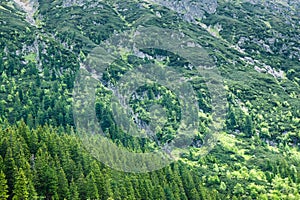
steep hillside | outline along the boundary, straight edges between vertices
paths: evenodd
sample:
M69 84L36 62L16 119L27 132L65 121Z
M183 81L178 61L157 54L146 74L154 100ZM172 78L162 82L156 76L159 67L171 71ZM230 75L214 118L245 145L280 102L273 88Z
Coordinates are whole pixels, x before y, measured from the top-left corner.
M0 199L23 199L35 199L39 197L49 199L250 199L299 199L300 187L300 86L300 4L296 1L238 1L220 0L216 1L104 0L9 1L0 0L0 117L1 121L0 140ZM149 163L140 165L142 174L126 173L139 171L129 167L137 161L130 157L131 153L148 153L161 151L177 161L170 166L169 162L152 159ZM97 143L99 138L104 136L109 143ZM111 142L122 152L111 150ZM93 134L101 128L103 135ZM137 137L133 134L143 134L148 137ZM101 156L97 156L97 151L106 152ZM162 166L153 172L154 166Z

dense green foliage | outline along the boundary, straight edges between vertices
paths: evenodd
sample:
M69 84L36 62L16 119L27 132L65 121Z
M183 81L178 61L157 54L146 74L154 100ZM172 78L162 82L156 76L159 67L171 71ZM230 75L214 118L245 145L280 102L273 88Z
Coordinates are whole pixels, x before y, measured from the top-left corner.
M193 24L183 20L181 15L164 7L144 1L119 0L89 1L82 3L78 1L53 1L39 0L38 10L34 13L35 25L28 23L24 12L14 2L2 0L0 4L0 194L0 200L17 199L143 199L300 199L300 155L299 151L300 135L300 70L300 42L299 13L291 6L268 2L261 5L220 0L215 13L205 13L203 19L196 19ZM133 174L116 171L105 166L91 156L77 137L73 118L72 95L75 76L81 64L85 62L88 54L99 44L118 32L134 29L140 26L153 26L177 30L187 35L202 46L214 60L223 77L228 101L227 118L215 148L206 156L201 156L201 147L205 135L210 131L211 115L210 95L204 83L203 77L195 77L195 72L187 68L187 61L174 53L159 49L140 49L152 59L140 58L131 54L124 55L109 66L103 75L104 80L97 88L95 109L102 128L110 139L118 145L137 152L154 151L159 144L173 139L181 119L180 107L177 96L169 89L158 84L150 84L139 88L136 94L140 98L130 99L130 105L143 123L148 124L150 120L149 109L150 104L158 104L166 109L167 120L158 117L156 121L166 123L163 129L156 131L157 141L132 137L115 124L110 102L113 94L109 86L117 83L125 73L139 65L153 63L174 68L190 79L198 98L200 126L193 143L177 162L158 171L142 174ZM164 57L159 61L155 60L157 56Z
M212 199L220 199L222 196L219 192L207 190L197 178L196 173L181 163L173 164L161 170L155 172L144 174L133 174L114 171L105 167L96 160L85 150L80 141L71 130L67 133L62 132L56 128L46 126L31 130L22 122L15 126L9 126L6 121L3 125L0 132L1 139L0 143L1 155L1 164L1 171L4 171L0 178L2 191L1 198L5 200L7 188L12 199L34 199L43 197L47 199L137 199L168 199L199 199L198 196L206 196Z

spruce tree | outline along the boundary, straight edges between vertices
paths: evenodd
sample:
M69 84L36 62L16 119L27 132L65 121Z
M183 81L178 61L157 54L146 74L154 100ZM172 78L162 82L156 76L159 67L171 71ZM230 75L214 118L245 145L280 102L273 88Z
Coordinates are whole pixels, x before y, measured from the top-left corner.
M254 130L253 125L253 123L250 115L247 115L245 120L244 131L247 137L251 137L253 134L253 128Z
M173 193L169 186L165 186L164 191L165 191L165 195L167 200L175 200L174 194Z
M173 167L173 173L174 181L177 185L178 186L180 199L185 200L187 200L187 198L183 185L182 180L180 176L180 172L178 164L175 163ZM176 189L175 191L177 191Z
M8 188L7 181L5 177L5 175L3 171L0 171L0 200L5 200L9 197L8 192Z
M98 192L103 198L103 194L105 193L105 188L104 181L105 183L104 176L102 175L99 165L95 162L97 161L93 161L91 164L91 168L94 175L98 191ZM107 196L104 198L106 199L109 197Z
M188 195L190 200L199 200L200 198L198 193L196 189L197 188L193 188L192 190L191 188L191 192L190 190Z
M230 104L229 106L227 119L226 124L227 128L232 130L236 128L237 124L237 120L236 118L235 111L234 107Z
M87 193L87 184L84 176L82 172L81 172L78 179L77 178L76 183L78 190L80 199L86 199Z
M181 195L180 194L180 190L176 182L173 181L171 184L171 190L175 199L186 199L186 197L184 198L185 197L180 197Z
M141 197L142 200L151 199L153 199L148 196L149 189L149 186L148 186L146 181L141 179L139 179L140 190L139 190Z
M111 186L111 176L110 171L104 168L104 169L101 170L101 171L103 175L101 178L101 181L103 185L102 191L99 191L99 193L102 197L102 199L108 199L109 197L113 197L113 194Z
M130 199L135 200L134 190L130 179L127 177L126 176L124 183L125 183L125 187L127 191L127 198Z
M15 182L13 192L13 200L29 200L28 182L27 177L26 177L24 172L21 167L16 175Z
M3 160L2 156L0 154L0 171L3 170L4 167Z
M78 189L76 184L75 183L73 179L72 178L70 185L70 199L73 200L80 200L79 195Z
M163 188L159 185L158 184L155 188L155 190L153 194L153 198L155 199L159 199L162 200L166 199L165 194Z
M52 165L52 159L47 150L46 144L45 146L44 144L38 151L35 163L35 167L36 171L35 175L36 175L35 179L36 188L39 193L47 198L52 198L56 195L57 191L57 184L58 178L56 172L56 171Z
M93 172L90 172L87 177L87 196L91 199L99 199L99 196L97 187L95 179L94 174Z
M4 161L4 171L6 175L8 185L9 189L9 193L11 194L13 189L14 182L14 178L17 171L17 168L13 157L11 148L9 146L7 149L6 155Z
M142 187L141 186L140 184L139 186L138 177L134 177L136 178L133 178L132 182L132 186L134 191L134 195L136 199L141 199L142 197L140 193Z
M68 182L65 174L62 168L60 168L57 173L58 177L58 184L57 191L58 195L60 198L61 199L69 199L69 191Z
M35 189L33 182L33 180L27 180L29 181L28 185L29 197L30 200L34 200L38 199L36 190Z
M207 192L205 188L202 184L199 184L197 187L200 198L201 199L207 199L208 197Z

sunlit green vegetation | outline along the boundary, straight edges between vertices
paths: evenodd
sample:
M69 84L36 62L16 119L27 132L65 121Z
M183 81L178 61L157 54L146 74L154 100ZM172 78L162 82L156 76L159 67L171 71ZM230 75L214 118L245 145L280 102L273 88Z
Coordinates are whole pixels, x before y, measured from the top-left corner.
M38 22L37 26L30 25L25 18L25 13L8 1L0 1L0 194L1 199L141 199L300 199L300 155L299 151L300 135L300 109L299 96L300 92L299 15L291 14L289 8L282 5L276 10L273 4L261 5L220 1L216 13L212 14L206 13L204 19L197 19L197 23L187 23L177 13L161 6L139 1L123 1L113 0L84 2L84 5L73 5L66 7L62 0L50 1L41 0L35 17ZM211 114L210 95L204 83L203 77L195 77L195 72L185 67L188 62L174 53L157 49L140 50L151 57L160 56L165 58L158 63L164 67L170 67L180 71L185 78L193 78L190 82L197 95L199 108L199 130L195 135L193 143L177 162L158 171L142 174L135 174L119 172L109 168L92 157L77 138L74 124L72 98L75 76L81 64L85 62L88 55L96 46L118 32L137 28L139 26L154 26L177 30L187 35L200 44L215 61L216 66L222 75L228 102L226 119L216 145L208 155L202 157L201 150L205 135L210 132ZM158 62L154 59L142 58L127 53L110 65L103 75L105 82L99 83L97 90L95 109L101 127L110 139L120 146L139 152L151 151L157 148L158 143L147 139L140 139L131 136L115 124L110 102L113 94L107 84L115 85L125 73L140 65ZM158 84L150 84L139 88L137 95L144 98L129 100L135 114L139 114L139 119L147 124L150 120L149 106L154 103L165 108L167 119L156 118L167 125L156 133L159 142L165 143L175 137L181 118L180 106L176 96L171 89ZM200 23L213 27L221 26L216 37L203 28ZM282 70L282 77L274 76L274 71ZM272 68L273 76L265 70L268 65ZM258 72L258 68L266 71Z

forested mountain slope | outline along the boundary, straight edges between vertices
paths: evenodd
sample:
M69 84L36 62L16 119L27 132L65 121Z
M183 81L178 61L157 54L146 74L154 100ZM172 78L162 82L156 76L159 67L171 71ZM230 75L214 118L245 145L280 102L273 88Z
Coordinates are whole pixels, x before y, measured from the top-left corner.
M0 117L1 121L0 138L0 199L211 199L300 199L300 104L299 100L300 88L300 7L298 1L227 1L223 0L213 1L107 0L99 1L95 0L17 1L0 0ZM180 99L173 90L160 84L150 83L138 88L135 98L131 98L129 102L138 125L144 127L151 126L151 104L157 104L164 108L165 116L156 116L155 121L166 124L154 134L155 140L133 137L116 121L113 105L114 90L127 74L143 65L156 64L163 69L170 67L187 79L195 92L198 108L198 127L188 148L181 152L177 161L157 171L140 174L121 172L103 164L91 154L78 135L80 131L73 114L79 105L73 102L77 76L81 68L88 66L100 47L105 45L114 50L118 47L111 38L140 30L171 30L192 40L189 47L201 47L210 62L222 78L222 87L226 95L226 104L218 106L226 111L224 120L217 131L210 126L215 118L213 102L214 92L205 84L205 76L199 76L185 57L168 49L152 47L129 51L121 50L121 55L104 70L96 91L95 110L100 126L107 138L119 147L134 152L148 152L155 151L175 138L184 116L180 109ZM215 144L207 156L202 153L206 138L212 132L217 132ZM145 37L143 41L153 40L149 32L149 38ZM120 160L122 155L115 155L115 159Z

